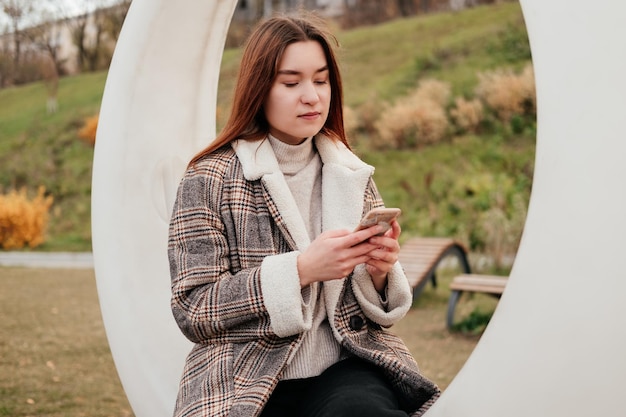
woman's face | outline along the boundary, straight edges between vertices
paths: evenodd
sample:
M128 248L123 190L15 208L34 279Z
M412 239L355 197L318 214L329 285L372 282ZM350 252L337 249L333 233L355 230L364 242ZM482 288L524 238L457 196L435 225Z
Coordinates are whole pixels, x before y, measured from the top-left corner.
M270 127L270 133L279 140L291 144L298 144L319 132L324 125L329 113L331 94L331 89L326 58L321 45L316 41L293 42L286 48L279 66L279 70L266 99L264 103L264 112Z

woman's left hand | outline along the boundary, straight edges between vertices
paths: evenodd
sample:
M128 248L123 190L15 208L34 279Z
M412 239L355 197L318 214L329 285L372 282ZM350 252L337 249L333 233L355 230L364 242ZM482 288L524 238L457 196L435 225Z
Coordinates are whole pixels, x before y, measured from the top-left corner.
M391 224L391 229L382 236L374 236L369 239L369 243L377 246L377 248L369 252L370 259L366 263L366 269L371 276L374 286L378 292L382 292L385 288L387 281L387 275L397 261L399 256L400 246L398 241L401 231L399 223L395 220Z

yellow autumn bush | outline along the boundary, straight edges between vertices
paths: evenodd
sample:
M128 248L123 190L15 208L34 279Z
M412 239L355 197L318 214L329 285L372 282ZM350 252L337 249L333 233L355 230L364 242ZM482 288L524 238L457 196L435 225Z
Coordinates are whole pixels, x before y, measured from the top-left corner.
M78 133L79 138L85 142L90 145L95 145L97 129L98 125L99 117L100 116L96 115L85 119L83 126Z
M456 126L462 131L475 133L484 117L484 110L482 102L477 99L467 100L462 97L457 97L455 100L455 105L450 110L450 116L455 126Z
M358 112L359 128L370 135L375 134L377 131L376 124L382 111L385 107L385 104L375 95L373 95L357 108L357 113Z
M49 210L52 204L53 200L52 196L45 196L45 187L40 187L37 194L33 199L29 199L25 187L18 191L14 190L4 195L0 195L0 247L6 250L22 248L26 246L33 248L38 246L44 242L49 216Z
M450 84L435 80L422 80L413 93L397 102L392 106L388 106L382 113L376 124L376 128L379 136L380 146L401 149L414 148L438 142L446 136L450 124L444 108L450 97Z
M509 122L514 115L532 114L536 111L535 82L533 67L529 63L520 74L516 74L511 68L503 68L478 74L479 82L476 88L476 95L486 103L486 105L495 111L499 119L505 122Z

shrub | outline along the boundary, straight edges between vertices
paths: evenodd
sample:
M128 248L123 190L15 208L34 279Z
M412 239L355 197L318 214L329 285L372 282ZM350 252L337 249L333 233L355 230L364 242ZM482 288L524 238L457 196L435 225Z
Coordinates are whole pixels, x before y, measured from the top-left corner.
M374 145L378 148L389 148L393 149L401 147L404 140L405 136L414 135L416 128L412 120L412 113L413 109L406 105L399 103L394 106L387 105L383 111L379 119L375 124L378 135L374 137Z
M494 110L500 120L504 122L509 123L514 115L526 115L535 114L535 83L532 65L528 64L523 70L521 74L515 74L513 70L509 68L504 68L478 74L479 83L476 89L476 95L485 102L487 106Z
M91 146L95 145L97 129L98 125L99 117L100 116L97 115L86 118L83 127L79 130L78 134L79 138Z
M465 171L463 175L455 177L448 187L438 199L441 203L438 208L439 212L450 217L439 219L440 222L455 222L456 228L452 234L465 243L472 251L488 253L493 256L496 268L501 268L505 263L507 256L515 253L524 225L528 200L528 192L516 181L515 174L502 172L496 173L490 172L484 168ZM474 163L481 164L477 159Z
M525 99L524 105L526 114L536 114L536 88L534 72L534 68L532 64L527 64L523 69L520 75L520 80L521 80L523 96Z
M452 331L464 333L472 335L480 335L485 329L493 316L493 312L484 312L477 308L474 308L469 315L462 320L452 326Z
M48 223L49 211L53 201L51 196L45 196L45 191L44 187L40 187L35 198L29 201L25 187L18 191L13 190L5 195L0 195L0 245L4 250L22 248L27 245L31 248L37 247L44 242L46 228Z
M385 108L376 126L382 147L392 147L398 149L416 148L424 145L436 143L444 138L448 132L449 124L444 107L449 99L450 89L449 84L434 80L424 80L419 84L417 89L409 96L400 100L393 106Z
M470 132L475 133L483 119L484 115L484 109L481 101L477 99L467 100L461 97L457 97L455 100L455 106L450 109L450 115L455 126L462 132Z
M378 120L380 115L385 107L378 97L372 96L360 106L359 105L358 111L360 126L366 133L373 134L377 132L376 124Z
M504 264L504 256L515 253L519 244L519 240L523 230L527 212L527 203L523 197L518 194L512 196L510 204L501 203L496 204L481 214L482 228L485 233L485 246L486 252L493 255L496 268L501 268Z
M426 101L430 101L444 108L448 103L450 97L451 89L450 84L434 79L425 79L420 81L417 88L411 96L409 96L409 100L413 102L418 103Z

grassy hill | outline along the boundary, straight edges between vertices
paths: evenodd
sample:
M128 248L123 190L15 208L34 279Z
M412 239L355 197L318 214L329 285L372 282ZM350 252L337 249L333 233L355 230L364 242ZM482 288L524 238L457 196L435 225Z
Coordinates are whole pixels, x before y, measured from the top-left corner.
M388 206L398 206L404 209L402 224L405 235L454 235L465 241L475 250L484 250L489 231L474 231L475 225L489 219L489 208L501 198L511 199L522 196L516 213L504 213L509 220L490 215L516 237L519 232L510 223L518 223L530 190L534 153L534 130L528 129L514 133L507 127L492 126L480 135L465 135L416 151L380 151L369 148L367 134L356 138L356 150L364 159L377 167L375 178ZM420 79L431 78L449 82L454 96L471 96L476 85L478 72L501 67L521 68L530 58L521 9L516 2L480 7L457 13L444 13L399 20L337 33L341 46L339 54L343 69L346 104L355 109L368 103L391 103L414 88ZM23 187L33 191L42 184L54 198L48 240L40 250L90 250L90 200L92 147L78 139L78 132L87 118L98 113L106 76L106 72L62 78L59 88L59 111L53 114L46 113L46 89L42 82L0 91L0 191ZM222 123L227 113L240 54L238 49L224 51L218 98L218 126Z

